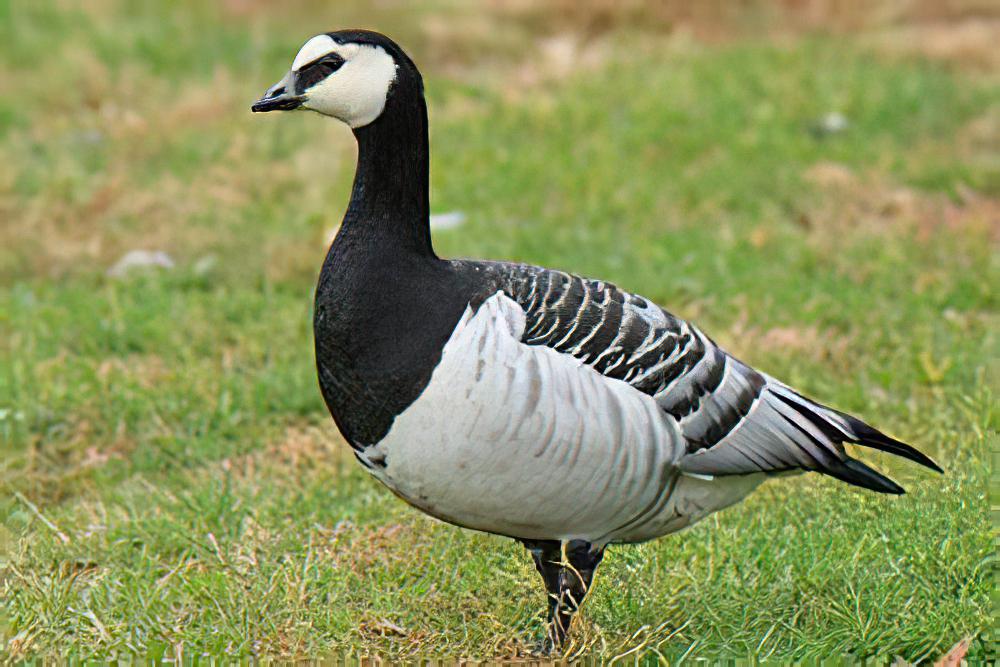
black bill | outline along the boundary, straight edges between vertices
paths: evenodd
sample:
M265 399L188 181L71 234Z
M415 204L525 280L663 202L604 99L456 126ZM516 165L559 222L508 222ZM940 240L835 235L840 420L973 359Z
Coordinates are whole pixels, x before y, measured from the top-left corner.
M265 112L281 110L291 110L299 108L305 99L301 96L289 94L284 86L273 88L268 90L263 97L254 103L251 107L252 112Z

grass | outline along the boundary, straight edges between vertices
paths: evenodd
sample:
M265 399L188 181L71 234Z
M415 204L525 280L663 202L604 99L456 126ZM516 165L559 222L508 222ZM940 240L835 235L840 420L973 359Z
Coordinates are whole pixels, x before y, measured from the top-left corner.
M968 635L974 661L994 658L989 460L998 443L997 379L1000 87L995 76L960 64L872 49L871 40L824 36L714 43L614 32L595 38L542 37L503 13L485 24L473 7L365 8L299 2L278 11L249 2L163 4L105 2L87 4L0 3L0 146L0 498L0 656L386 655L392 658L516 656L541 629L542 591L524 550L506 540L442 525L403 505L355 466L322 405L314 378L309 325L311 292L327 241L346 203L354 160L349 131L317 116L251 117L246 106L279 75L304 37L332 25L368 24L400 37L425 65L432 126L432 205L436 211L462 210L469 222L435 236L440 255L517 259L608 278L697 321L727 349L825 402L859 414L932 455L948 472L938 477L866 450L862 455L904 483L909 495L887 499L814 476L775 480L746 501L681 534L610 552L577 628L577 654L599 660L632 650L631 658L729 657L786 660L838 655L929 661ZM131 248L165 249L176 268L109 279L105 269ZM831 109L850 119L847 132L821 138L809 129Z

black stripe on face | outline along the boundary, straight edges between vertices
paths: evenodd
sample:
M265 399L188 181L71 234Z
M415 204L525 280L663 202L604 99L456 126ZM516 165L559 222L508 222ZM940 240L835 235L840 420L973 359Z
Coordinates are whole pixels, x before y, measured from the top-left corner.
M296 94L300 95L339 69L345 62L344 58L335 53L329 53L303 66L295 75L295 88Z

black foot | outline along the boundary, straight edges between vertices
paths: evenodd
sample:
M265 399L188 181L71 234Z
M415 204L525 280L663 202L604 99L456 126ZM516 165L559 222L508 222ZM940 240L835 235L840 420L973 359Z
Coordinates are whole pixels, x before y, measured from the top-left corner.
M595 572L603 557L604 550L582 540L573 540L564 544L558 541L536 541L522 540L531 553L536 567L542 577L548 596L548 625L546 636L537 647L540 654L547 656L562 649L566 640L572 620L589 590Z

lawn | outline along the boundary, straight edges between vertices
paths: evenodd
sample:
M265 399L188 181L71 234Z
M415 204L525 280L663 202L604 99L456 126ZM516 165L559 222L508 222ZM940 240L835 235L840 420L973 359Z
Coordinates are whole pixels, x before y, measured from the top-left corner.
M346 203L353 171L354 141L346 127L312 114L250 115L249 104L286 69L298 45L315 32L350 25L373 26L398 38L424 68L431 122L433 211L462 211L465 224L435 233L438 254L526 261L605 278L694 320L729 351L827 404L856 413L934 457L947 470L943 477L872 451L855 452L908 488L904 497L882 497L814 474L771 481L746 501L686 531L645 545L611 548L578 623L571 654L596 659L754 658L786 661L838 655L930 661L967 636L973 661L994 658L990 452L999 450L1000 78L988 59L941 57L879 32L712 37L616 22L603 33L492 3L362 4L222 2L0 2L0 482L0 659L33 656L268 656L509 657L522 654L542 630L543 592L526 552L514 542L441 524L404 505L357 466L324 409L314 377L310 308L317 271ZM107 269L133 248L167 252L175 266L110 277ZM822 118L833 111L848 120L846 130L826 132Z

